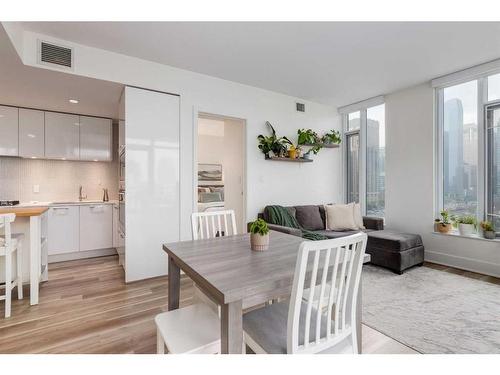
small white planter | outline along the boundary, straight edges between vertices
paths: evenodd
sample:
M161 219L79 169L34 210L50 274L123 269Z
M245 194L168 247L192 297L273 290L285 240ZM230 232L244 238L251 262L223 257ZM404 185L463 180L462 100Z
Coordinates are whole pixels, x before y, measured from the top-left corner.
M475 231L474 225L472 224L465 224L459 223L458 226L458 228L460 235L465 236L471 236Z
M257 234L251 233L250 239L251 245L251 249L254 251L264 251L268 249L269 247L269 233L263 236L259 234Z

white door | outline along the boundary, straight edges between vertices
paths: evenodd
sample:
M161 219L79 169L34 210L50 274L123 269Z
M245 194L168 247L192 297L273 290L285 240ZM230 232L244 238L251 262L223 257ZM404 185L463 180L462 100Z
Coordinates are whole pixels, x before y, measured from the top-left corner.
M72 160L79 160L79 116L77 115L49 112L45 112L45 154L46 158Z
M43 111L20 108L19 111L19 156L27 158L43 158L45 155L45 146L44 113Z
M61 206L59 207L53 207L49 209L48 218L48 234L47 238L48 244L48 255L77 252L79 249L79 206Z
M109 204L97 204L95 205L84 205L80 206L80 251L83 251L113 248L113 214L112 210L113 205Z
M18 156L19 152L18 147L18 108L5 106L0 106L0 155L7 156Z
M112 127L112 123L110 119L92 117L84 116L80 116L80 160L101 161L110 161L112 158L111 151Z

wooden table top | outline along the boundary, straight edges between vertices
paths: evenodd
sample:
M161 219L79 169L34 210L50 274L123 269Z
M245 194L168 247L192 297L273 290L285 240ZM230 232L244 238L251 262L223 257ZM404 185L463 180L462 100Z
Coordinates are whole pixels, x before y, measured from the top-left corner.
M185 241L166 244L162 247L188 275L199 285L210 290L211 294L221 303L228 303L244 299L244 305L250 306L256 303L261 303L255 299L265 300L278 292L289 293L292 285L299 246L305 239L275 231L270 231L270 244L268 250L261 252L251 251L250 246L250 235L246 234L193 241ZM370 259L368 254L365 258L365 262Z
M16 217L25 217L38 216L42 214L48 210L48 207L44 206L36 207L20 207L10 206L6 206L4 207L0 207L0 214L7 214L12 213L16 214Z

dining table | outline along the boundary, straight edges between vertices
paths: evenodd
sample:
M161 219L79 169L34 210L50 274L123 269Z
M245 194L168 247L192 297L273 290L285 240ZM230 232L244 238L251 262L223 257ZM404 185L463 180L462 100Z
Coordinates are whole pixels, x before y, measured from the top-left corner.
M245 310L285 296L290 296L299 248L304 239L299 237L275 231L270 231L270 241L268 250L262 251L252 251L250 247L250 233L206 239L183 241L164 244L162 249L168 254L168 311L179 308L181 270L211 299L220 306L221 332L221 354L243 353L243 314ZM361 354L361 320L362 292L360 283L357 302L356 320L359 352ZM366 253L362 262L369 262L370 256Z

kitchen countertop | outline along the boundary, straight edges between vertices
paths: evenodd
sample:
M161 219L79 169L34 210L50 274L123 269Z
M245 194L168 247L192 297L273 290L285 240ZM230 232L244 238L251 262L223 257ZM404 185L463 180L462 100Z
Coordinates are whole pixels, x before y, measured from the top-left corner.
M79 201L77 200L73 201L67 200L69 201L63 201L41 202L37 201L27 202L22 202L18 205L14 206L7 206L3 208L23 208L46 207L59 206L78 205L89 205L116 204L119 202L116 200L111 200L107 202L103 202L102 200L89 200Z
M25 217L38 216L42 214L48 210L50 208L47 206L28 207L12 206L3 206L5 207L0 207L0 214L6 214L13 213L18 217Z

